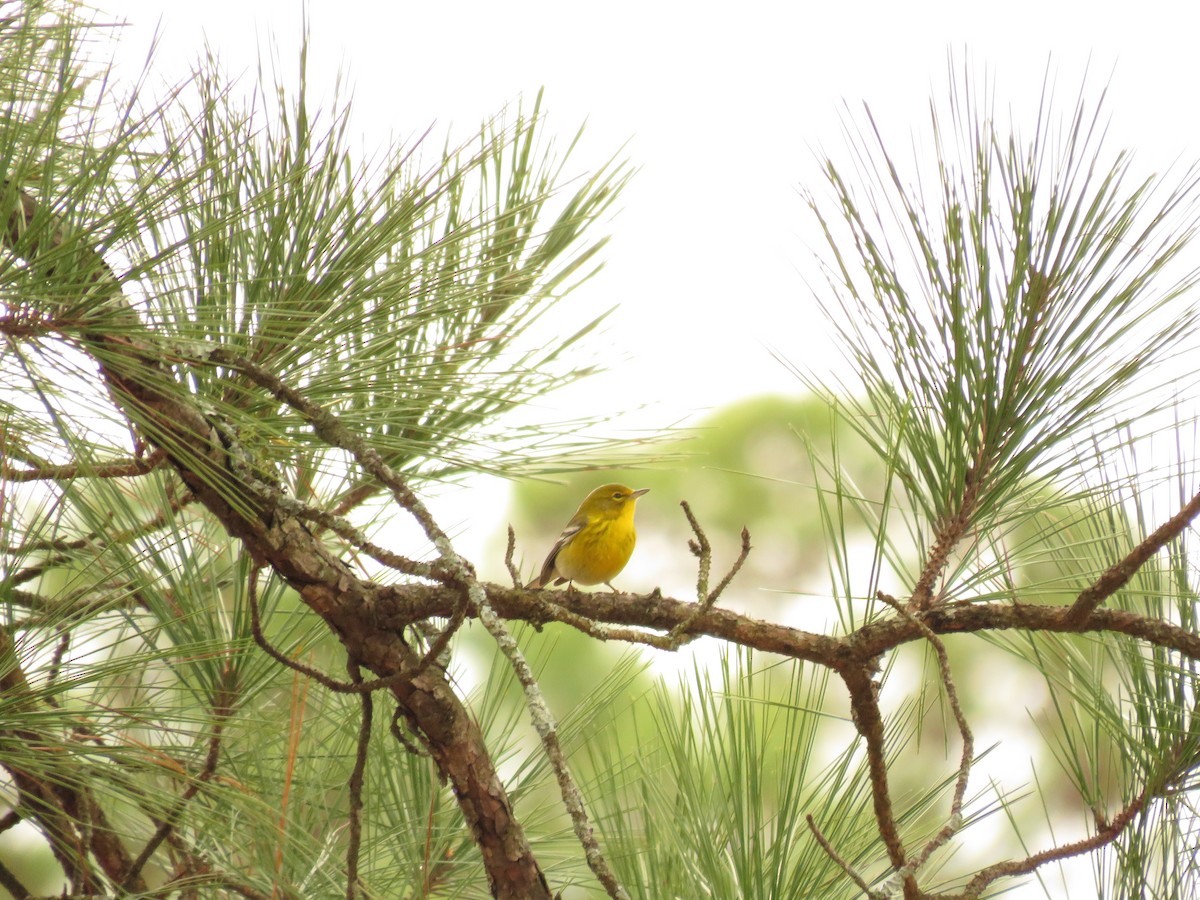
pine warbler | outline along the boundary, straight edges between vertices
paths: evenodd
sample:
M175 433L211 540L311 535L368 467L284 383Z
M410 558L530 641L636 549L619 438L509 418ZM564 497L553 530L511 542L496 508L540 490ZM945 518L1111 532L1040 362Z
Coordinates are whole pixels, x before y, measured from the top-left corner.
M636 544L634 517L636 500L650 489L635 490L616 483L600 486L589 494L566 526L544 562L540 575L526 586L535 589L568 582L584 585L603 583L615 591L611 582L625 567Z

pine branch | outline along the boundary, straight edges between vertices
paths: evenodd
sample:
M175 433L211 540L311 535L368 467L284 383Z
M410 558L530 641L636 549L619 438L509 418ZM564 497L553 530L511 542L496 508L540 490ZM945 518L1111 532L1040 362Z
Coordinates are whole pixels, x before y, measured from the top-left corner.
M379 586L360 578L316 540L298 519L279 515L276 487L249 474L243 454L221 423L210 419L177 387L152 334L143 329L132 310L123 303L110 270L94 253L88 268L88 281L109 295L105 318L91 324L85 336L117 406L128 411L152 445L161 450L199 501L260 565L267 565L298 591L310 608L328 622L347 647L350 657L385 679L415 668L420 661L395 632L378 632L362 612L371 607ZM420 674L391 684L392 694L421 731L438 769L454 784L456 797L477 840L493 889L499 896L528 897L548 896L549 890L520 827L473 718L463 706L441 672L429 666ZM40 208L32 196L21 190L17 207L8 215L8 249L35 262L48 243L40 237L23 240ZM445 537L426 514L425 526L435 540ZM403 499L420 519L423 508L411 494ZM63 242L59 229L50 245ZM130 860L118 871L127 872Z

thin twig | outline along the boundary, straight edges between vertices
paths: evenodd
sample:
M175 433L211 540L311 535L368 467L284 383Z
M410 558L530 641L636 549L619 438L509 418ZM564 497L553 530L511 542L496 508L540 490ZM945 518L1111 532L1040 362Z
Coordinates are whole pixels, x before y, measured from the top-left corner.
M1002 877L1012 877L1028 874L1046 863L1059 861L1099 849L1115 840L1143 809L1148 798L1148 787L1122 808L1114 818L1092 836L1031 855L1022 860L1011 860L995 864L980 871L969 881L961 894L956 896L968 900L980 897L990 884Z
M672 627L667 636L668 649L675 650L699 636L688 633L693 625L710 610L716 601L745 563L751 549L749 529L743 527L741 534L742 541L739 556L726 574L712 591L707 590L711 561L711 547L704 533L686 501L680 502L698 540L688 544L699 560L697 586L697 604L689 616Z
M370 692L360 694L361 716L355 762L348 784L349 804L348 816L349 828L346 869L347 873L346 900L355 900L359 889L358 873L362 826L361 819L363 786L373 719L373 699ZM356 683L362 683L360 668L352 662L347 665L351 678Z
M166 453L161 449L157 449L147 457L92 464L39 465L34 468L22 470L14 470L6 466L0 472L0 477L8 481L21 483L43 480L63 481L78 478L96 478L100 479L141 476L148 474L161 466L166 461Z
M689 548L699 561L698 566L696 595L699 602L703 602L708 594L708 581L711 564L711 547L707 538L686 500L679 502L696 537L696 541L689 541Z
M59 624L56 628L60 635L59 641L53 653L46 677L46 692L44 698L47 703L55 707L59 706L57 698L53 696L52 691L60 673L64 657L70 645L71 635L71 630Z
M0 886L7 890L14 900L25 900L32 897L33 895L14 873L2 862L0 862Z
M674 649L671 642L666 635L606 623L585 616L538 596L533 601L539 611L543 612L547 618L573 627L587 635L602 641L618 640L668 651ZM539 620L531 619L536 625Z
M485 604L478 609L480 620L509 662L523 689L534 726L557 778L565 807L572 821L576 835L584 849L587 863L607 892L615 900L629 900L629 895L620 884L604 857L586 813L582 795L570 772L558 738L557 725L532 670L515 640L489 605Z
M1200 513L1200 491L1183 508L1133 549L1126 557L1106 570L1095 582L1080 593L1070 608L1067 621L1080 625L1105 600L1124 586L1141 567L1158 551L1182 532Z
M337 680L315 668L299 662L289 657L270 643L263 632L257 594L257 580L263 566L255 565L251 571L248 585L247 598L251 616L251 630L254 641L262 650L282 665L316 681L324 687L336 693L349 694L362 694L388 688L404 679L412 677L412 673L405 669L388 676L359 683L350 683Z
M730 568L710 594L707 600L709 607L718 599L740 570L746 561L751 550L750 534L747 528L743 527L741 534L741 544L738 557Z
M60 553L65 553L86 548L98 537L98 533L92 532L82 538L69 540L61 538L57 538L31 541L14 546L0 545L0 552L17 556L23 556L35 552L43 552L52 551Z
M515 551L516 541L515 530L510 523L507 528L507 543L505 555L505 565L513 584L513 587L518 588L522 587L522 582L520 574L513 560Z
M180 816L187 805L196 795L203 784L212 779L218 765L224 725L233 714L237 703L237 687L232 669L227 667L222 674L222 683L212 704L213 728L209 740L204 766L198 776L185 790L159 824L155 832L130 867L121 886L128 890L139 878L142 870L153 854L174 830Z
M266 638L262 631L257 592L258 576L263 567L255 563L251 570L248 582L247 599L251 617L251 629L253 638L258 646L271 657L284 666L316 681L328 689L340 693L357 693L358 685L337 681L319 670L293 660L273 646Z
M389 730L393 737L406 751L415 756L429 758L428 751L416 745L405 735L400 726L400 720L404 719L407 725L407 719L402 708L398 706L394 708L392 719L389 725ZM446 781L444 774L438 769L440 782L444 785ZM422 739L421 733L411 728L418 739Z
M279 496L276 501L280 511L304 520L315 522L340 536L357 549L387 567L408 575L437 580L445 575L437 565L413 560L390 551L372 542L356 527L344 518L285 496Z
M440 658L449 646L451 640L465 620L469 604L465 596L462 601L456 607L451 617L445 626L440 630L429 644L425 653L415 665L403 668L402 673L410 678L414 678L421 674L430 665L436 662L445 667L444 662ZM380 681L389 681L395 676L390 676ZM429 620L423 620L415 624L420 625Z
M910 620L922 633L935 651L944 688L963 741L960 762L948 820L935 836L930 839L922 850L909 861L904 870L896 874L902 878L907 874L915 874L934 852L946 843L962 828L963 820L962 810L974 756L974 746L973 735L959 701L944 643L926 624L912 614L895 598L880 591L877 596L904 617Z
M818 843L826 853L864 893L868 897L872 900L882 900L884 895L873 891L865 880L835 849L816 824L814 818L811 814L806 814L806 821L811 832Z

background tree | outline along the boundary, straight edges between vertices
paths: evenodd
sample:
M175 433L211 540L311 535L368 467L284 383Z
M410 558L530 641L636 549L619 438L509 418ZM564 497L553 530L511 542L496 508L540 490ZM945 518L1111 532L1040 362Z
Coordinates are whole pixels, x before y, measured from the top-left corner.
M935 118L936 174L905 173L870 130L856 138L856 178L829 163L830 198L812 200L829 238L828 308L862 382L844 387L803 372L831 426L793 445L801 464L773 477L809 480L815 507L830 577L820 626L738 611L749 545L727 533L731 513L711 496L684 510L698 563L695 603L655 593L542 593L482 580L427 505L438 483L474 471L514 476L594 464L595 447L571 437L579 423L516 429L503 414L584 372L567 359L592 326L564 339L540 317L591 270L602 242L584 238L627 177L620 164L572 181L543 134L539 107L497 118L462 146L413 145L372 166L350 153L348 106L319 113L281 88L242 105L211 61L158 104L139 83L124 98L85 52L102 34L71 3L8 3L0 41L2 427L0 753L11 808L0 825L26 832L55 867L45 888L24 850L0 874L10 894L197 896L549 896L562 888L620 896L981 896L1082 852L1096 859L1098 893L1190 896L1196 638L1187 528L1196 513L1184 412L1192 370L1172 371L1195 327L1194 272L1182 258L1196 223L1195 178L1127 184L1129 161L1100 156L1098 120L1082 101L1064 124L1045 105L1031 140L1009 137L964 83ZM1007 673L1025 670L1050 684L1045 736L1073 790L1040 775L1025 796L981 788L972 692L1011 708ZM644 656L588 657L593 689L573 708L546 703L538 681L570 639L652 646L669 658L700 634L715 639L675 690L649 681ZM1005 812L1019 842L1012 851L971 841L992 813ZM984 644L1002 649L984 686L966 685L962 659ZM1069 835L1029 835L1022 814L1037 801ZM771 552L811 559L813 537L800 529ZM773 408L766 415L806 426L801 411ZM521 548L535 556L544 544L522 529ZM1165 462L1153 440L1175 439Z

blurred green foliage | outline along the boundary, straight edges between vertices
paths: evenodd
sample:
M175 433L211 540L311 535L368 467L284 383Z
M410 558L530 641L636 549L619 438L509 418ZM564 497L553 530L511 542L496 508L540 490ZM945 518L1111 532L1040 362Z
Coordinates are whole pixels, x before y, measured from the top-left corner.
M657 585L679 597L695 579L695 560L686 548L692 532L678 504L686 499L714 547L713 571L720 574L736 557L742 526L750 530L754 551L723 601L764 617L773 615L775 599L765 592L790 593L814 589L814 576L824 573L825 557L815 489L816 474L802 434L820 449L839 443L842 467L866 485L879 485L883 471L864 443L815 396L777 396L750 398L716 410L659 449L671 463L635 470L585 471L563 476L558 483L520 482L514 493L512 517L526 572L537 565L588 490L609 480L652 489L639 503L637 517L639 545L625 573L615 581L618 589L643 591Z

